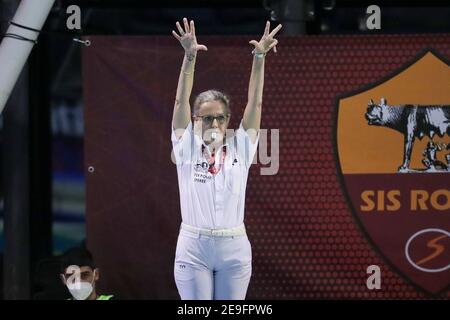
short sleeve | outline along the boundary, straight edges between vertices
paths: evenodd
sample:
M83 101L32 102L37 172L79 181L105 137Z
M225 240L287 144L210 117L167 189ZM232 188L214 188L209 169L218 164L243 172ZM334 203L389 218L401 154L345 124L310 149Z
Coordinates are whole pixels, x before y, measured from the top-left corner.
M245 161L245 163L248 167L252 164L257 148L259 140L259 130L258 130L255 143L253 143L249 135L242 125L242 119L239 127L236 131L237 146L236 146L239 157ZM254 130L253 128L248 130Z
M190 161L191 157L191 143L193 138L192 133L193 132L192 127L192 123L191 120L185 129L176 129L176 130L172 127L171 139L173 148L172 149L172 160L175 161L176 165L181 165ZM181 137L178 139L176 135L179 131L181 133Z

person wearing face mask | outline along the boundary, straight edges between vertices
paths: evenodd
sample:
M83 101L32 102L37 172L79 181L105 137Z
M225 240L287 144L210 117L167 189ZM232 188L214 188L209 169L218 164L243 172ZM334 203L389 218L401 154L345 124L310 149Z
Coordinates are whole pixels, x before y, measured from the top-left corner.
M67 288L72 296L71 300L110 300L115 297L112 295L98 294L96 287L96 283L99 279L100 275L100 270L96 268L92 254L86 249L81 247L78 247L67 250L61 257L61 278L64 284Z
M178 32L172 31L173 36L179 41L185 52L179 77L172 121L172 135L173 153L177 170L182 221L175 254L174 275L178 291L181 299L220 300L240 300L245 299L252 271L252 252L244 224L244 213L245 195L248 173L257 148L261 117L265 56L273 48L275 52L278 41L273 37L281 28L280 24L270 32L270 22L267 22L262 38L258 41L254 40L249 42L252 46L252 67L248 91L248 100L240 126L233 134L227 130L231 115L228 97L220 91L208 90L199 94L194 101L191 120L190 95L192 91L197 51L207 51L206 46L197 44L194 21L183 18L183 26L176 21Z

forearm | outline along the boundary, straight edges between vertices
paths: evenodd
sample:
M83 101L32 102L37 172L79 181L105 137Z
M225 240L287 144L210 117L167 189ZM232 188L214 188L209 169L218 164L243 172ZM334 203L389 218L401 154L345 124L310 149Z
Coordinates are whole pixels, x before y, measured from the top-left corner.
M185 53L182 65L179 76L177 89L175 102L173 114L172 124L175 129L183 128L185 129L190 120L190 106L189 101L192 90L193 84L196 57L196 53Z
M252 69L249 84L248 95L248 99L246 107L244 112L243 125L245 130L252 128L258 130L260 129L262 102L264 79L264 70L265 58L258 58L254 55L253 60Z

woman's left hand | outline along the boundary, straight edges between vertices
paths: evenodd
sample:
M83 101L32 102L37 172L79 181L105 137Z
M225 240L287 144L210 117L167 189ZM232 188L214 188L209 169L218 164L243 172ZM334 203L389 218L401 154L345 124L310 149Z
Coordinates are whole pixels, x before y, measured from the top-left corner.
M276 47L278 40L274 38L277 32L281 29L282 25L280 24L274 29L269 34L270 28L270 23L271 22L267 21L264 33L260 41L252 40L249 43L255 46L255 48L254 52L257 53L264 54L271 50L273 47L275 53L277 52Z

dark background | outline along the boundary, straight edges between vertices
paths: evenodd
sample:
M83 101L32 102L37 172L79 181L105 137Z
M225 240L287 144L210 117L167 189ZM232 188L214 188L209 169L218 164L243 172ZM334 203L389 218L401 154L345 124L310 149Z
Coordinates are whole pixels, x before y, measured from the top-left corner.
M11 270L15 267L14 260L5 261L4 276L10 281L2 285L4 296L8 298L28 298L40 291L53 280L57 261L54 257L69 247L82 243L85 238L85 179L83 145L84 130L83 115L84 108L81 69L81 45L72 41L73 37L95 34L108 35L169 35L175 21L185 16L195 20L202 28L202 35L259 35L265 20L284 23L283 34L292 36L304 34L309 35L338 34L442 33L450 31L450 8L446 1L415 1L413 6L409 1L378 1L382 17L382 30L370 31L364 29L365 8L373 2L365 1L190 1L188 5L183 1L90 0L82 1L72 0L67 1L56 1L26 67L6 108L0 118L0 159L2 163L0 191L0 216L10 217L17 209L28 222L30 227L8 231L8 223L0 223L0 247L2 251L17 250L18 246L8 247L18 234L24 236L20 246L28 250L22 251L28 258L20 262L20 272L11 278ZM80 5L82 12L82 31L72 32L66 29L66 7L73 4ZM3 33L19 1L3 0L0 4L0 9ZM26 172L21 178L21 188L15 192L10 186L15 172ZM14 154L10 152L9 145L22 143L26 153ZM17 127L12 120L18 118L24 123L24 127ZM18 113L19 105L25 112Z

